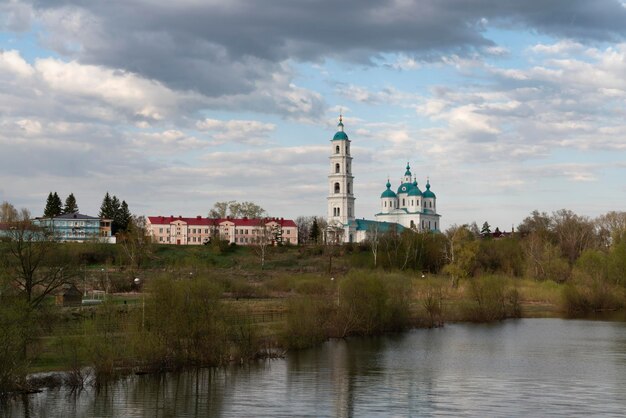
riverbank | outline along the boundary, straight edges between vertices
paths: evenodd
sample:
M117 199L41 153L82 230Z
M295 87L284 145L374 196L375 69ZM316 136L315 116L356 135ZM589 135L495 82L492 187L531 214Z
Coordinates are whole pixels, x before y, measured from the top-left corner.
M80 370L91 366L95 378L104 381L117 378L119 371L158 372L247 362L271 352L300 349L317 345L328 339L359 335L376 335L413 328L436 327L452 322L486 322L519 317L553 317L620 307L625 299L623 286L609 285L598 286L583 281L571 280L566 284L511 276L486 274L453 281L446 275L437 275L410 270L398 271L356 267L367 254L356 247L341 247L342 252L330 252L325 248L278 248L264 268L260 268L253 250L248 248L228 248L220 254L204 247L184 248L159 246L153 250L158 256L142 269L96 264L83 268L83 291L105 286L114 291L102 305L88 307L62 308L49 303L29 318L32 336L23 340L27 342L26 360L14 375L62 370L69 371L78 386L86 381ZM93 258L102 254L95 251L80 255ZM85 247L73 246L73 250L85 251ZM135 286L135 278L139 278L140 286Z
M197 273L193 279L176 280L166 277L157 278L143 293L119 293L103 306L83 308L59 308L51 311L49 332L32 344L30 373L66 371L63 377L64 384L84 385L90 379L81 369L92 367L91 377L107 380L128 372L153 372L245 362L272 353L314 346L328 339L356 335L373 335L419 327L440 326L450 322L469 321L477 322L498 320L510 317L552 317L562 315L561 300L562 287L554 283L490 276L462 281L453 289L445 276L420 277L414 274L361 271L354 271L349 274L330 278L326 275L306 274L263 274L257 282L251 274L245 285L255 293L247 294L222 285L223 276Z

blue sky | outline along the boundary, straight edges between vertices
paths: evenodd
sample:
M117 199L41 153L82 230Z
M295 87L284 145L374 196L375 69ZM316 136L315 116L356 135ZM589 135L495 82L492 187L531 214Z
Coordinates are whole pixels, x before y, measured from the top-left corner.
M250 0L212 1L113 0L106 2L11 0L0 5L0 198L41 216L48 191L76 195L81 212L95 214L106 191L126 200L136 215L205 215L217 200L251 200L275 216L326 215L327 158L339 111L343 111L346 130L352 141L357 217L373 218L388 176L396 188L408 160L422 189L429 176L444 226L477 221L508 229L536 209L549 212L564 208L592 217L626 206L626 128L624 124L626 92L626 10L620 1L557 0L521 2L510 0L413 0L332 2L324 0L255 2Z

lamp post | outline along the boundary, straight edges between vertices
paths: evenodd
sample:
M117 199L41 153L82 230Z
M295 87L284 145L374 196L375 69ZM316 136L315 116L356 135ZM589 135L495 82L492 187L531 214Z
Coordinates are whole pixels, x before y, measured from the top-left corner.
M144 330L145 322L145 295L142 290L141 295L142 293L142 331ZM134 284L135 284L138 290L141 282L140 278L135 278L134 280Z

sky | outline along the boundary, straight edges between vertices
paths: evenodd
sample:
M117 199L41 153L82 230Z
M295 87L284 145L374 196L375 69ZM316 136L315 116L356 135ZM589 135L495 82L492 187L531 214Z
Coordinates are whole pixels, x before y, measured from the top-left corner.
M55 190L63 198L74 192L81 213L96 215L106 191L127 201L132 212L139 215L205 216L217 200L253 201L277 217L325 216L331 143L341 111L352 146L356 217L373 219L388 177L396 189L408 161L422 191L429 177L444 229L451 225L486 221L507 231L535 210L550 212L565 208L590 217L626 208L626 1L614 0L341 0L107 0L5 0L0 3L0 200L30 209L34 217L42 215L48 193Z

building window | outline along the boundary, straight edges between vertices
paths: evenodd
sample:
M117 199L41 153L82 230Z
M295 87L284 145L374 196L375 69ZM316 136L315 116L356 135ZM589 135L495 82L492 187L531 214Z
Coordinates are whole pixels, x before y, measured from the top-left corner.
M340 185L337 181L334 185L334 193L340 193Z
M402 200L402 205L403 207L406 206L405 199Z
M351 192L351 186L349 182L347 185L347 193L350 194Z
M336 164L335 165L335 173L340 173L340 164L338 163Z
M340 153L340 148L338 144L335 149L335 153L338 154Z
M387 203L388 202L384 201L384 207L387 207Z
M437 222L434 222L434 228L436 231L437 227Z
M429 202L429 207L432 208L432 202Z

